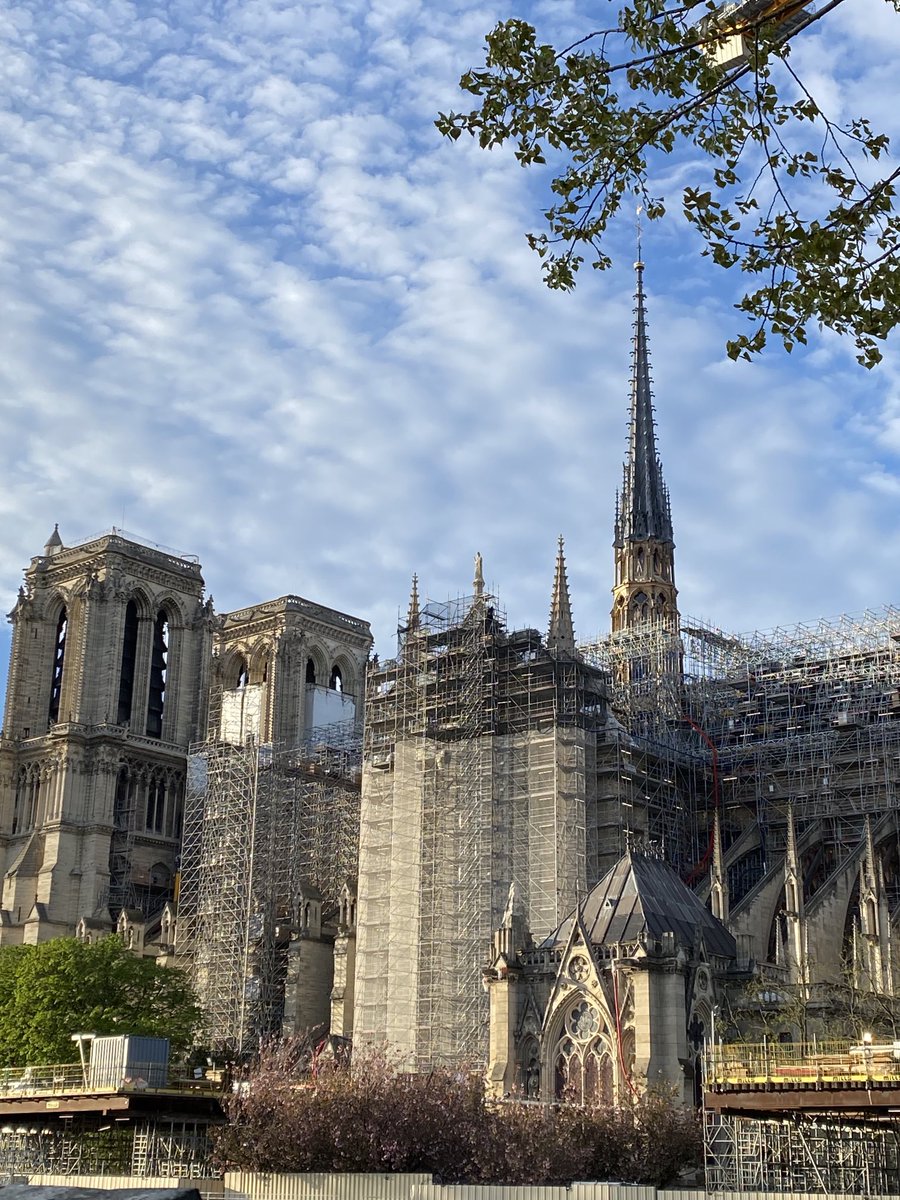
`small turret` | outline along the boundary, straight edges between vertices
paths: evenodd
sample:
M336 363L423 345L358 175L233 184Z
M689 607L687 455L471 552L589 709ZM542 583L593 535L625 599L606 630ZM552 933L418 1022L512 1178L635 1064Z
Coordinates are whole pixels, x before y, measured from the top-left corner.
M44 546L44 556L49 557L59 553L64 547L58 528L58 524L54 524L54 529Z

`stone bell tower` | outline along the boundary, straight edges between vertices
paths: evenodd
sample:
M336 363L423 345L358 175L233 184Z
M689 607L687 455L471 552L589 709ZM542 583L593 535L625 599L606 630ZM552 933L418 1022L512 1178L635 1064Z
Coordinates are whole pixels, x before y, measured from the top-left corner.
M32 943L72 933L82 916L114 921L123 907L137 908L153 918L172 894L181 828L186 748L204 731L213 615L197 561L134 541L117 530L66 548L56 528L39 556L32 559L10 619L14 627L5 713L0 742L0 944Z

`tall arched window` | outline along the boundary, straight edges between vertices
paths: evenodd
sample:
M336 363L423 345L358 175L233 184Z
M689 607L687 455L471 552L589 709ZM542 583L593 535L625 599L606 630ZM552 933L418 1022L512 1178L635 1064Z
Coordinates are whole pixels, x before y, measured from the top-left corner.
M148 786L147 797L146 820L145 825L148 832L162 833L164 828L166 803L166 785L162 776L151 779Z
M312 657L309 657L307 661L305 680L307 685L316 685L316 670L315 663Z
M148 737L162 738L167 672L169 623L165 610L159 610L154 625L146 731Z
M66 607L62 607L56 629L55 645L49 709L49 719L52 724L59 721L60 704L68 623Z
M341 671L339 666L336 663L332 668L329 684L330 689L339 692L343 692L343 680Z
M131 599L126 607L120 673L117 718L117 724L126 725L131 721L136 666L138 635L138 612L136 602Z
M580 1001L569 1011L554 1057L555 1093L558 1098L577 1103L588 1103L598 1099L613 1100L613 1068L610 1043L604 1021L596 1007L588 1001Z
M118 772L113 811L113 822L115 831L126 831L132 828L133 823L132 814L135 798L135 782L132 778L128 766L122 763Z

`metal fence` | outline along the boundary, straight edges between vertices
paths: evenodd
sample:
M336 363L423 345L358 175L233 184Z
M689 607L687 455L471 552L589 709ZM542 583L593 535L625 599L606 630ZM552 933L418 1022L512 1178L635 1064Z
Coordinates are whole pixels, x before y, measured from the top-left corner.
M30 1175L30 1184L89 1187L111 1189L125 1187L147 1189L185 1186L196 1187L204 1200L821 1200L821 1193L740 1191L715 1192L693 1189L658 1189L654 1187L616 1183L587 1182L555 1187L448 1185L433 1184L430 1176L423 1174L304 1174L269 1175L250 1173L230 1173L219 1179L190 1179L167 1177ZM829 1200L861 1200L859 1195L830 1194Z

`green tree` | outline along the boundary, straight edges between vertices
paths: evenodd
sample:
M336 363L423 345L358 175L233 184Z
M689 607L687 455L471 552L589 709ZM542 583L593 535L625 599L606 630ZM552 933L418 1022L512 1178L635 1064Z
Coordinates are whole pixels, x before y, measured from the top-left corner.
M601 270L611 266L605 247L608 226L624 202L638 202L650 221L661 218L672 198L655 194L654 179L667 158L682 153L690 183L679 192L684 215L702 240L702 253L723 269L737 268L751 279L737 308L747 314L752 328L727 343L731 358L750 358L775 334L789 352L815 323L854 338L860 362L869 368L882 358L878 344L900 320L900 223L894 204L900 167L879 169L890 142L862 117L840 124L830 118L790 61L791 41L844 1L827 0L815 14L806 10L807 0L771 0L767 3L723 6L712 0L632 0L612 7L613 23L560 50L538 41L534 26L516 18L501 23L488 35L485 67L465 72L460 87L480 101L474 111L439 114L438 129L454 140L467 131L487 149L510 141L522 166L553 162L552 201L545 213L548 229L527 238L542 260L547 285L569 290L586 255Z
M78 1057L70 1036L76 1032L90 1032L103 1035L122 1034L169 1037L175 1051L187 1049L199 1024L199 1009L189 982L180 970L160 967L150 958L140 958L125 948L119 937L108 937L90 945L69 937L34 945L0 948L0 1066L69 1062Z

